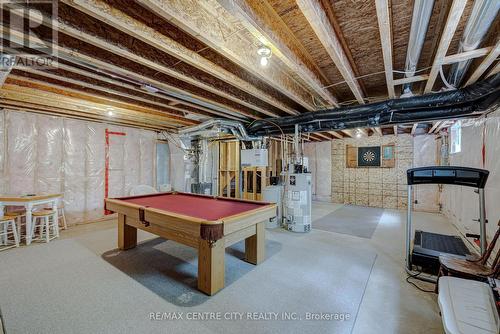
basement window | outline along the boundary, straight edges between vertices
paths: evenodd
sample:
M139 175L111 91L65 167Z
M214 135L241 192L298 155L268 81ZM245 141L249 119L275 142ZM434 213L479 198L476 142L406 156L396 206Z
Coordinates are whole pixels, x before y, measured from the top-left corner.
M450 128L450 143L451 147L450 148L450 152L451 154L460 153L461 151L461 138L462 134L461 127L461 121L459 120L454 123Z

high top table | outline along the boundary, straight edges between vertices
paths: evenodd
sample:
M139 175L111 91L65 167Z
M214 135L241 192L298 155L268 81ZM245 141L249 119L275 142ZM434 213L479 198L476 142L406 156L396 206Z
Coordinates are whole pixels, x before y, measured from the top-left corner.
M56 222L58 218L57 205L59 200L62 196L62 194L38 194L36 195L0 195L0 216L4 216L4 206L24 206L26 210L26 236L25 241L27 246L32 242L32 237L30 233L31 229L32 221L32 210L34 206L39 205L51 206L54 212L53 218Z

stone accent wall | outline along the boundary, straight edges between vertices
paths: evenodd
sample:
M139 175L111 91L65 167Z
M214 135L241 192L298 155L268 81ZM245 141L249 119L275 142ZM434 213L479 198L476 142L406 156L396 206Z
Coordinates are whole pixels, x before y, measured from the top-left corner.
M332 202L339 203L395 209L405 209L407 206L407 196L406 169L413 167L413 139L412 135L402 134L397 136L374 136L358 138L347 138L332 141ZM391 143L395 143L395 150L396 168L346 168L346 145L361 146L377 146Z

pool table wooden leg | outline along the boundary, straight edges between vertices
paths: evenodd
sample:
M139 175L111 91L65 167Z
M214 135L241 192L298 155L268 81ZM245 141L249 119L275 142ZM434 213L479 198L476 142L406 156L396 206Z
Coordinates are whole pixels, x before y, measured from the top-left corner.
M135 247L137 243L137 229L134 227L126 224L126 216L122 214L118 214L118 248L121 250L125 250L130 249Z
M246 261L256 265L262 262L265 258L265 221L260 223L256 224L256 234L252 236L245 239L245 255Z
M198 289L209 295L213 295L224 287L224 275L225 267L224 263L225 247L224 239L220 239L210 247L208 241L204 240L200 240L198 250Z

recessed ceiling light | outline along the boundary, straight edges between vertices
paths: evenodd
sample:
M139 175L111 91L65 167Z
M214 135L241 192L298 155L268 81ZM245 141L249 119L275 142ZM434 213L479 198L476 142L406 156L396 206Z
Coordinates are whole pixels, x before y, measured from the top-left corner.
M113 111L110 110L107 112L108 116L113 116Z

